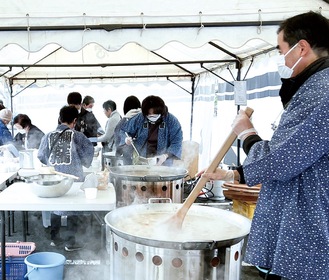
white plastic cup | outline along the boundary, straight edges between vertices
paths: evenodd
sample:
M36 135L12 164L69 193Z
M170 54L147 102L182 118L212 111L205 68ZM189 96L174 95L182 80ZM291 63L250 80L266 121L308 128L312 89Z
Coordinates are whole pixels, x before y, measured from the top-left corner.
M97 193L98 189L96 188L85 188L84 191L85 193L85 197L88 199L96 199L97 197Z

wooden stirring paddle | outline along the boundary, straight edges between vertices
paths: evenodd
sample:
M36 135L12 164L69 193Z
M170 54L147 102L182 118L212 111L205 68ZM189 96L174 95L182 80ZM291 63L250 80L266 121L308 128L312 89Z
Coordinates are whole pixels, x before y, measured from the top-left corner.
M64 177L68 177L69 178L78 180L80 178L74 175L69 174L60 172L53 170L52 169L52 173L55 174L60 175Z
M181 229L183 222L188 211L191 206L197 198L200 192L205 185L209 179L201 177L194 188L186 199L181 208L171 217L165 222L168 223L168 227L172 227L174 229ZM236 139L236 135L232 130L231 132L224 142L223 144L205 172L206 173L210 173L214 172ZM248 107L244 110L249 118L250 118L254 110Z

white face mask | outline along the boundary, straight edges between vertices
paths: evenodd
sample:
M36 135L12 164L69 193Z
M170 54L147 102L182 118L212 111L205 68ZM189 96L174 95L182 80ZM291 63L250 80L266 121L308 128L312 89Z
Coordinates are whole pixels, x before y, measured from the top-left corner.
M85 110L89 112L92 112L92 108L86 108Z
M25 129L18 129L18 133L25 134L26 133Z
M299 44L297 43L284 55L282 54L278 56L277 66L278 68L278 72L281 78L286 79L290 78L292 76L294 69L300 61L301 61L302 57L299 58L292 68L289 67L285 65L285 57Z
M151 115L148 115L147 118L149 121L154 123L155 122L161 117L161 114L155 114Z

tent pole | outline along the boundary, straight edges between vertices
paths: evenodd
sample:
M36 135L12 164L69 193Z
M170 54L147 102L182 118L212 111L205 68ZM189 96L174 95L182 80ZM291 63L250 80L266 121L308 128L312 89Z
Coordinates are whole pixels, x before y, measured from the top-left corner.
M217 77L229 84L233 86L234 86L234 84L223 78L214 72L210 69L207 68L203 66L203 63L200 64L201 68L202 68L206 70Z
M183 90L189 93L189 94L193 94L187 90L175 82L170 79L169 78L168 76L167 79L169 81Z
M9 85L10 101L10 106L12 114L14 112L13 109L13 82L10 78L9 80ZM12 125L11 128L12 132L11 130L12 135L14 135L14 125Z
M192 92L191 93L191 112L190 129L190 141L192 140L193 124L193 119L194 103L195 87L195 77L194 75L191 79L192 83L191 88Z
M16 96L31 86L36 83L36 80L35 80L28 85L18 92L13 96L12 97L12 98ZM11 84L12 86L12 81Z
M191 94L191 112L190 129L190 141L192 140L192 136L193 122L193 111L194 101L195 83L195 76L192 76L191 79L192 83L191 88L191 92L190 92L178 84L173 81L168 77L167 76L167 80L171 82L177 86L190 94Z
M237 139L237 166L240 166L241 165L240 158L240 151L241 143L240 139ZM241 62L237 62L236 67L237 65L238 70L237 72L237 76L236 80L239 81L241 80L241 70L242 64ZM237 114L238 114L240 109L240 105L237 105Z

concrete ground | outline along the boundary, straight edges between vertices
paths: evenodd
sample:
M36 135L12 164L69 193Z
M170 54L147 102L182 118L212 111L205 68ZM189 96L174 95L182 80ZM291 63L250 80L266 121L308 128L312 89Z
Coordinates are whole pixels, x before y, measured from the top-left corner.
M95 218L91 217L90 221L87 228L86 234L80 238L85 240L86 247L83 250L74 252L66 252L63 246L54 247L50 246L49 233L50 229L43 226L41 212L28 212L28 228L29 234L26 241L36 243L36 252L57 252L64 255L66 258L66 263L64 267L64 280L105 280L109 279L109 257L104 245L101 241L101 227ZM15 232L10 236L6 236L6 242L10 242L23 241L22 228L22 212L15 212ZM241 280L260 280L264 278L259 276L258 270L254 267L243 263L241 271ZM171 280L175 279L167 279Z

